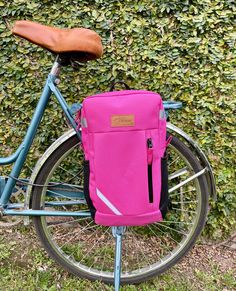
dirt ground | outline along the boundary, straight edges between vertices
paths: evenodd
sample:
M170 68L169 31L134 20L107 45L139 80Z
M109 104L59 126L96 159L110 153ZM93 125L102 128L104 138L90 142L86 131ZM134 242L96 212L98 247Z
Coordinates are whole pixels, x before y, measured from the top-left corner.
M167 284L169 279L178 284L174 289L165 286L162 290L188 290L190 287L191 290L221 290L225 291L232 290L236 290L236 252L233 241L228 242L225 244L213 245L208 242L204 243L199 241L189 253L174 267L165 275L159 279L153 281L153 284L158 281L160 285ZM6 260L12 265L12 268L19 267L28 270L33 269L35 263L31 254L35 251L41 251L41 246L32 227L24 229L18 228L0 229L0 247L8 244L13 246L9 248L11 253ZM227 287L227 283L218 282L214 283L214 279L220 281L227 273L231 274L230 288ZM157 290L156 288L160 286L151 287L148 282L147 285L141 285L141 287L135 290ZM182 278L185 282L189 282L190 286L181 287L183 283L178 281ZM0 261L0 268L4 268L5 264L4 260ZM232 277L235 278L235 285L232 281ZM209 286L206 285L209 279L210 281ZM133 290L135 289L123 289L126 290ZM103 289L107 291L111 289Z
M178 264L178 268L185 272L191 272L191 269L197 269L202 271L207 272L210 264L215 264L219 269L219 271L224 272L231 270L235 272L236 277L236 251L234 242L233 240L227 242L224 244L215 245L210 243L202 243L200 242L194 246L194 247L186 257ZM15 263L20 265L30 263L30 259L28 259L28 254L32 249L36 249L40 247L40 244L32 228L31 236L16 229L6 229L0 228L0 235L5 237L5 242L7 238L7 240L15 245L15 249L11 258Z

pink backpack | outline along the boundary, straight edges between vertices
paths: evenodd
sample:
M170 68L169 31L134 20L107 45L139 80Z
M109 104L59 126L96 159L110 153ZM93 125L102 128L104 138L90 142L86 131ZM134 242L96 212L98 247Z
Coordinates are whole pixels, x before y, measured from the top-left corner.
M84 101L80 117L80 124L82 131L82 142L85 155L84 174L85 178L84 189L85 196L96 224L107 226L117 226L144 225L162 220L168 204L167 171L167 165L164 157L166 146L166 121L164 109L160 95L149 91L133 90L109 92L87 97Z

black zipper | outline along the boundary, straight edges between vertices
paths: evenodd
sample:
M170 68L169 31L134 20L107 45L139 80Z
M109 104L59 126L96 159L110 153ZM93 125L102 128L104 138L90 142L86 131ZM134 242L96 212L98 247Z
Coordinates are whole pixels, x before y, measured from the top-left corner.
M151 163L148 163L148 181L149 197L149 203L153 203L153 187L152 170L152 160ZM150 138L147 139L147 144L148 150L152 149L153 148L152 139Z

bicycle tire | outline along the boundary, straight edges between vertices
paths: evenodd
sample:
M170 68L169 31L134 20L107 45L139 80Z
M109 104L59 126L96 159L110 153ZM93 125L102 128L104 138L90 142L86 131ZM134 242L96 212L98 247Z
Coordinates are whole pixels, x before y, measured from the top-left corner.
M54 219L41 216L33 218L36 230L43 246L49 255L60 265L67 271L77 276L91 280L100 280L106 283L113 283L113 273L110 261L112 257L111 252L115 248L110 238L103 242L108 246L103 257L108 256L109 270L100 270L100 265L95 268L92 265L96 263L95 256L98 257L98 263L101 254L96 254L94 245L85 245L90 243L91 238L96 235L100 238L95 237L94 244L111 235L107 228L102 228L93 224L91 221L84 226L84 220L79 222L73 218L68 222L64 217L60 223ZM179 199L179 195L175 194L178 198L172 197L172 203L181 203L181 207L190 207L190 210L174 210L173 204L169 214L174 219L179 218L178 222L171 220L170 224L160 223L155 231L157 233L154 238L157 240L162 240L165 244L170 237L170 243L167 247L169 252L169 247L173 247L172 254L163 255L161 259L164 263L157 261L149 265L130 272L124 270L121 276L121 284L130 284L139 283L147 280L164 272L181 260L193 246L201 232L204 226L206 220L208 208L208 190L205 176L202 175L191 181L190 191L184 192L187 200L186 201L176 202L175 199ZM54 173L62 167L64 160L69 159L70 154L74 152L72 149L79 149L77 136L74 135L60 145L48 158L38 175L35 182L37 184L48 184L51 178L57 177ZM198 160L185 144L175 137L173 137L169 146L169 151L174 152L172 155L181 161L175 163L181 167L186 166L192 174L199 172L202 168ZM131 244L128 239L135 240L137 236L139 247L142 243L150 244L146 250L152 252L152 245L154 249L152 256L148 254L150 261L159 251L162 256L162 250L157 244L152 235L154 227L151 225L129 229L123 241L123 246ZM45 209L46 192L45 188L33 187L32 206L33 209ZM73 255L69 255L61 236L57 237L57 232L65 233L67 224L77 224L77 231L85 230L77 242L77 236L72 232L70 226L67 233L69 244L69 250ZM74 244L81 245L88 253L85 262L76 261L74 250L69 243L74 240ZM134 259L135 255L132 252L133 242L132 247L128 246L122 262L125 270L126 265L126 261ZM191 196L195 189L197 200L193 203L190 199L195 196ZM166 232L166 227L170 229L170 234ZM174 248L174 240L179 244ZM90 269L87 265L92 259ZM80 249L75 250L80 254ZM52 228L56 228L54 234ZM185 216L183 221L181 215ZM98 233L99 227L102 231ZM182 232L184 238L180 237ZM93 248L93 255L90 253ZM72 157L73 162L77 162ZM184 232L188 230L188 235ZM102 247L98 244L97 248ZM195 217L192 213L196 213ZM182 228L178 228L180 224Z

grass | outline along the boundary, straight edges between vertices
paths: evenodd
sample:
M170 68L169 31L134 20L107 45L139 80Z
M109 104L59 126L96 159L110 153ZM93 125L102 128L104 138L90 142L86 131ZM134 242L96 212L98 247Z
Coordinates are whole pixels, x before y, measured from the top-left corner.
M45 290L49 291L60 290L76 290L80 291L89 290L113 290L113 286L108 286L100 282L92 282L77 278L64 271L53 262L39 245L32 229L27 231L25 228L4 231L0 229L0 280L1 284L0 291L11 290ZM168 291L177 290L181 291L198 290L236 290L235 275L235 269L230 268L222 271L219 263L211 258L205 260L207 250L197 246L195 251L191 254L179 264L164 274L153 280L137 285L126 285L121 288L122 291L132 291L136 290L149 291L164 290ZM199 256L196 264L193 257L197 254ZM212 257L216 257L213 253ZM217 253L219 256L219 249Z

